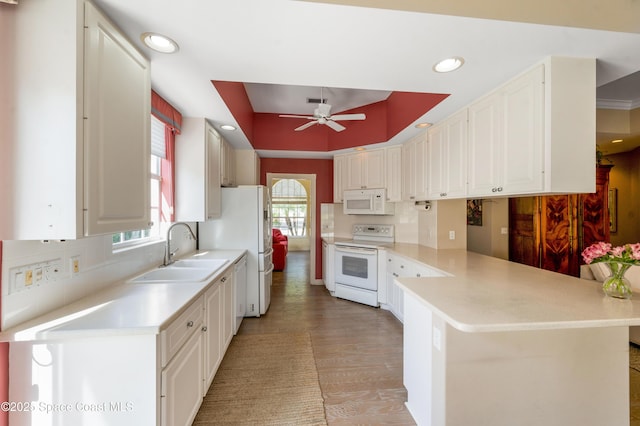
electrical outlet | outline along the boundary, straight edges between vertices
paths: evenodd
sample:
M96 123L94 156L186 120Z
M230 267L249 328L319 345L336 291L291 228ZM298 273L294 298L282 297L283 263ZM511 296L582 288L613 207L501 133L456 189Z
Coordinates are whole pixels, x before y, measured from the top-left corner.
M24 280L24 282L25 286L29 286L33 284L33 270L30 269L25 271Z
M70 268L72 275L74 275L80 272L80 261L79 256L75 256L70 258Z
M451 240L455 240L455 231L451 230L450 232L449 230L449 239Z

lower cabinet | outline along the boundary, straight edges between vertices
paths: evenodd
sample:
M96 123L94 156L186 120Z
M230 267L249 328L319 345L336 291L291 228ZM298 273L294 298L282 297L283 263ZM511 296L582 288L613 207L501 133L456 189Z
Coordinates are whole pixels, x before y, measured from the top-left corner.
M430 277L443 276L444 274L417 261L408 260L407 258L388 252L386 258L386 263L385 280L384 284L386 287L386 308L393 313L400 322L404 322L404 293L395 282L395 279L399 277Z
M38 424L59 425L115 424L122 426L183 426L192 424L233 335L235 312L233 263L202 294L185 307L177 317L157 333L135 331L127 332L126 324L120 329L95 335L83 332L40 340L14 341L10 344L9 401L25 401L33 411L9 412L11 426L24 426Z
M201 389L203 374L203 334L196 331L176 356L161 373L161 422L161 426L176 425L187 425L192 423L202 402L203 395Z

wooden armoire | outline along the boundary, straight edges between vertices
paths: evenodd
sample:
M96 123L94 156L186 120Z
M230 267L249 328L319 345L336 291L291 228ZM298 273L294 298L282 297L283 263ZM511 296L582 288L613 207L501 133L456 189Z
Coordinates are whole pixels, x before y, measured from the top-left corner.
M585 247L599 241L610 242L609 195L609 175L611 164L596 167L596 192L588 194L555 195L513 198L509 199L509 260L553 271L575 276L579 276L580 265L583 263L581 253Z

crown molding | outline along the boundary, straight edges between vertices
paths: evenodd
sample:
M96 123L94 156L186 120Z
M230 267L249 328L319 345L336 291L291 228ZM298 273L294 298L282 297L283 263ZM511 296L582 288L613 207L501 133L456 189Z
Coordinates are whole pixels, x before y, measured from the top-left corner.
M640 99L630 100L623 100L601 99L596 99L596 107L600 109L626 110L631 110L640 107Z

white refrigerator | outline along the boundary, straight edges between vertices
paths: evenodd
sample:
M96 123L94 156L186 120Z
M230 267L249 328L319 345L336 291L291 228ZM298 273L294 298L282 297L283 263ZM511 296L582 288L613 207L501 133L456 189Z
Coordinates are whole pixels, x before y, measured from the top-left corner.
M221 218L206 221L199 224L199 249L246 249L248 253L247 262L246 317L260 316L266 313L270 303L273 264L272 259L272 235L271 202L268 187L257 185L249 185L230 188L222 188L221 205Z

